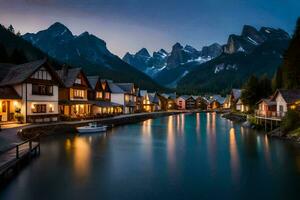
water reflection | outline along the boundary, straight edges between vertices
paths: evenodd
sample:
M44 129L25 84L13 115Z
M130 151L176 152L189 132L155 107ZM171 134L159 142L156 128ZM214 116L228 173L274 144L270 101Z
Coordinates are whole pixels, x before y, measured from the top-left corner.
M175 141L174 124L174 116L170 116L168 117L167 128L167 149L168 165L171 170L174 170L175 168L176 163L175 150ZM179 115L176 116L177 120L177 127L178 125L178 119Z
M216 176L217 168L217 154L216 147L217 149L216 138L216 132L215 125L216 127L215 113L208 113L206 114L207 118L206 131L207 137L207 141L208 157L210 166L211 174L213 177Z
M236 129L232 128L230 130L229 136L230 138L229 143L230 161L232 176L234 179L235 181L236 179L236 182L239 177L239 158L237 144L235 130Z

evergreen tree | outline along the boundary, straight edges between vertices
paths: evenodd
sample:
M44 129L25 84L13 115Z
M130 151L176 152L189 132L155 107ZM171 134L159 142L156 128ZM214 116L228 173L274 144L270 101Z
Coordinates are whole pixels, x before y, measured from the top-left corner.
M14 49L14 50L10 58L10 61L15 64L22 64L28 62L27 58L26 57L26 56L22 50Z
M280 66L277 70L272 80L272 88L273 92L277 90L275 89L279 89L283 87L282 83L283 84L282 70L282 66Z
M257 101L259 95L258 94L259 88L259 84L258 80L256 76L252 75L247 81L244 86L243 89L243 91L241 95L241 98L243 102L251 106L251 107L255 105L255 104L258 100Z
M258 94L258 98L260 98L256 100L258 100L262 98L266 98L270 96L272 92L271 80L270 80L266 74L264 75L259 79L259 84L258 82L259 87L257 92Z
M9 62L9 58L5 47L1 42L0 45L0 62L3 63Z
M11 25L10 24L7 30L14 34L15 34L15 31L13 26Z
M295 32L294 33L288 49L287 50L284 56L283 68L282 69L282 86L287 89L291 89L300 88L300 18L298 18Z

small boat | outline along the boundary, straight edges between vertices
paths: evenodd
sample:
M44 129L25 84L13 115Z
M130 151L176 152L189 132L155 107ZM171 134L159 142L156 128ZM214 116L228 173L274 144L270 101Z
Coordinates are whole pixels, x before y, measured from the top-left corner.
M89 123L89 125L87 126L78 127L76 128L79 133L91 133L106 132L107 128L107 126L101 125L100 126L95 123Z

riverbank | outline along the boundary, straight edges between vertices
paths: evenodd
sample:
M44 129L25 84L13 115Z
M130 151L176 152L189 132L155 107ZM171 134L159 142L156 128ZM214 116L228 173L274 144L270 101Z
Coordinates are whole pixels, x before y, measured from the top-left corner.
M300 144L300 128L288 134L283 132L280 127L277 128L271 131L263 131L264 133L271 137L277 138L282 140L286 140L298 143ZM262 130L263 129L259 126L255 124L252 124L252 122L247 120L247 115L245 114L233 112L230 112L223 114L222 117L228 119L232 121L237 122L243 123L242 126L249 128L258 130Z
M228 112L223 114L222 113L222 117L228 119L232 121L239 122L243 122L247 121L247 115L245 114L234 112Z
M140 122L149 119L172 115L183 113L186 113L186 111L167 111L165 112L140 113L133 114L123 115L113 117L97 119L90 120L74 121L68 121L54 123L44 124L34 124L21 128L17 133L19 137L23 140L28 139L34 137L38 135L45 136L43 135L48 135L64 133L72 133L76 132L76 127L81 126L87 125L88 123L95 122L100 123L104 125L108 125L117 126L127 124Z

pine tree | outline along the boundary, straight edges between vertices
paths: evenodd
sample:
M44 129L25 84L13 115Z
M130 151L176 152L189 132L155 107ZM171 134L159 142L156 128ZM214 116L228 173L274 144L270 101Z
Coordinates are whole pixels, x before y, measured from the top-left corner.
M10 61L15 64L22 64L28 62L27 58L26 57L26 56L22 50L14 49L14 50L10 58Z
M282 73L283 84L282 84L284 88L289 89L300 88L300 17L297 21L296 29L294 33L288 49L287 50L284 56L284 60L283 64Z
M1 42L0 44L0 61L1 63L5 63L9 62L9 58L5 47Z
M252 75L247 81L243 88L243 91L241 95L241 98L243 102L251 106L251 107L254 106L257 101L259 94L258 96L257 91L259 91L259 84L258 80L256 76Z
M10 24L7 30L14 34L15 34L15 31L13 26L11 25Z

